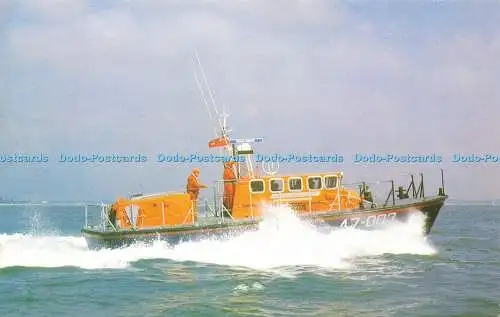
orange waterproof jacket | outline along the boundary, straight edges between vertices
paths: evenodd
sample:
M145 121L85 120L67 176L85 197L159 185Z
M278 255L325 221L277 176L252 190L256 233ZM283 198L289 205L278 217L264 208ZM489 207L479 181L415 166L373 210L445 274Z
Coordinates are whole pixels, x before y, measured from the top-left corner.
M198 198L197 197L199 193L199 190L201 187L196 176L192 174L190 174L187 179L187 189L186 187L187 193L189 193L192 199Z
M225 190L228 190L232 191L234 186L235 176L233 171L231 167L227 167L227 165L224 169L223 177L224 181L224 186Z

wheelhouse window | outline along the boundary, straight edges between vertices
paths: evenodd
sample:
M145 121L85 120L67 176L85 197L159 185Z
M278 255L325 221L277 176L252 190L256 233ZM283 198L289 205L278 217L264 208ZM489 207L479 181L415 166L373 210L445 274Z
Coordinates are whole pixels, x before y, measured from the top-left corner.
M318 190L322 188L322 178L319 176L308 177L308 188L311 190Z
M270 188L271 192L283 192L284 190L284 184L283 179L272 179L268 182L270 182Z
M250 188L252 193L260 193L264 192L264 181L262 180L251 180L250 183Z
M337 176L325 176L324 179L325 188L329 189L336 188L337 186Z
M289 191L301 191L302 189L302 178L298 177L293 177L295 178L290 178L288 179L288 183Z

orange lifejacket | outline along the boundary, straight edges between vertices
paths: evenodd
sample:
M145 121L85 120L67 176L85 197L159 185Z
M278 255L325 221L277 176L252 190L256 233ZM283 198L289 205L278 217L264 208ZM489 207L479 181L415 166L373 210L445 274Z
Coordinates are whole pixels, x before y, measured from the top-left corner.
M192 174L190 174L187 179L187 183L186 190L187 192L190 196L192 200L196 199L197 198L199 193L200 187L198 180L196 176Z
M230 166L225 166L224 169L223 177L224 183L224 192L223 196L225 204L230 208L232 207L235 188L236 184L235 183L236 179L233 170Z

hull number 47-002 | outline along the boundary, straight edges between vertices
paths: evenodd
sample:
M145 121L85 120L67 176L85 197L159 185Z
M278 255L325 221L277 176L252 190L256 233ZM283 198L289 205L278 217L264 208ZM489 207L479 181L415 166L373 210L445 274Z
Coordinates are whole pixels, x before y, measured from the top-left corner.
M353 217L344 219L341 223L339 227L346 228L355 228L359 226L371 227L388 224L393 222L396 218L396 213L394 212L392 213L383 214L375 215L371 215L367 217Z

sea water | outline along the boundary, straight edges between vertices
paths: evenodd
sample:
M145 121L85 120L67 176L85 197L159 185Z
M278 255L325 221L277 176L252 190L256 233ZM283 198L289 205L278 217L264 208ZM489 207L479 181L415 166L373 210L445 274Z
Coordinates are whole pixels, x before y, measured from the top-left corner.
M430 235L422 236L423 215L415 212L407 223L397 223L381 230L367 231L352 229L320 230L294 216L288 208L271 208L265 211L264 220L257 231L245 233L231 240L210 239L171 246L161 241L149 246L139 244L121 249L107 250L89 250L79 232L83 222L83 209L75 207L0 207L1 222L0 227L0 316L315 316L498 316L500 300L500 247L499 242L500 208L496 206L444 206Z

